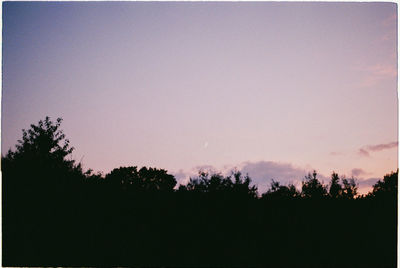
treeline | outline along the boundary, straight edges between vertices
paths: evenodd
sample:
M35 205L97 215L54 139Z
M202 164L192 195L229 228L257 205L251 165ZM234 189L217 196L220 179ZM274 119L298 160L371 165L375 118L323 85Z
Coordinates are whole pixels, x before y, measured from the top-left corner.
M14 151L10 150L2 159L3 204L3 266L125 266L226 267L395 267L397 248L397 185L398 171L388 174L374 185L372 191L366 195L358 195L355 179L339 178L338 173L333 173L328 186L320 182L315 171L304 178L300 190L293 185L283 185L273 180L270 189L262 194L257 192L257 187L251 184L251 178L237 171L228 176L201 172L185 185L178 185L173 175L162 169L132 166L116 168L104 176L91 170L83 171L81 164L69 158L73 150L60 128L62 119L52 122L48 117L24 131Z

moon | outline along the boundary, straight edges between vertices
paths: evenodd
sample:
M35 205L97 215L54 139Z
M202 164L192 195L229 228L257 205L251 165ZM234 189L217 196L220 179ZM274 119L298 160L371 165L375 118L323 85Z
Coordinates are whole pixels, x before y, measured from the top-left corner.
M209 145L207 141L204 143L204 148L206 149L208 146Z

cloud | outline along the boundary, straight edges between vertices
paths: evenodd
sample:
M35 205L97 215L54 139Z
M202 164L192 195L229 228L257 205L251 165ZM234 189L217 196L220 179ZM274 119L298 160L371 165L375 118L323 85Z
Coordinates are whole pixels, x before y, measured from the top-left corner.
M261 161L257 162L245 162L240 165L239 166L238 170L244 174L248 174L252 180L253 184L258 187L259 193L263 193L268 190L273 179L285 185L289 184L293 184L300 189L301 183L304 179L307 174L312 172L314 169L308 166L306 167L308 168L296 167L289 163L285 163L269 161ZM319 174L317 174L317 178L324 183L328 183L329 177Z
M383 20L381 24L384 27L381 27L381 36L376 40L378 44L384 42L392 42L394 45L397 40L397 13L392 13L394 14L390 15ZM396 57L396 61L397 63L397 59Z
M395 65L393 64L375 64L369 68L369 71L373 74L377 76L384 77L397 77L397 69Z
M359 179L356 181L358 185L358 192L361 194L367 194L367 193L372 191L372 186L381 178L369 178L367 179Z
M258 186L260 192L266 191L269 187L272 179L277 180L281 183L284 184L292 183L298 186L303 178L310 172L304 169L295 167L291 164L287 163L281 163L269 161L261 161L257 162L247 162L243 163L240 169L241 173L248 174L252 179L254 184Z
M257 185L259 194L265 193L270 187L272 179L278 181L282 184L286 185L290 183L294 184L299 190L301 187L301 183L307 174L314 170L310 167L304 168L296 167L289 163L284 163L269 161L260 161L256 162L244 162L238 165L226 165L219 169L211 165L203 165L194 167L188 171L180 170L178 172L172 173L178 181L177 187L181 184L186 185L191 177L197 177L200 170L201 171L205 171L211 173L219 173L225 176L230 175L233 170L239 171L244 175L248 174L252 180L252 185ZM365 194L371 191L373 186L380 178L370 178L366 179L362 178L357 178L356 182L357 182L360 194ZM357 177L370 174L361 168L355 168L351 170L351 176ZM330 177L327 177L321 174L317 174L317 178L326 185L328 185L330 181Z
M361 175L367 174L363 169L357 168L355 168L351 170L351 176L357 177Z
M391 142L389 143L385 144L371 145L366 147L371 151L380 151L382 150L394 148L398 146L398 142Z
M398 147L398 142L389 142L391 143L372 145L368 145L363 147L358 150L358 153L359 155L369 157L371 152L378 152L384 150L390 149Z
M330 152L329 155L334 156L339 156L344 154L341 152Z
M179 186L179 184L183 184L184 185L188 183L189 181L190 175L191 174L181 169L177 172L173 172L171 173L175 178L177 181L177 186Z
M361 179L357 180L358 184L360 188L362 187L369 186L367 187L372 187L379 179L380 181L380 178L370 178L366 179Z
M175 172L171 172L171 173L175 178L177 181L177 186L178 188L180 184L185 185L189 182L190 178L193 178L198 176L200 171L201 172L206 172L210 174L219 173L223 173L221 174L225 175L225 172L221 172L215 167L211 165L201 165L193 167L189 170L185 170L181 169L179 171Z
M380 63L373 65L367 67L357 68L365 74L363 79L360 84L360 86L365 87L371 87L376 85L380 82L384 80L391 79L395 79L397 76L397 67L395 63L395 62L391 63L384 63L386 64Z
M252 180L252 184L257 186L260 194L263 193L269 189L272 179L279 181L282 184L292 183L299 188L301 186L301 182L307 174L313 172L311 168L307 169L296 167L289 163L282 163L270 161L260 161L258 162L244 162L238 165L226 165L219 169L210 165L197 166L187 171L181 170L173 174L177 180L178 184L185 184L189 181L190 177L196 177L200 171L205 171L211 173L220 173L225 176L230 175L233 170L239 171L244 175L248 174ZM328 178L318 173L317 178L326 183Z
M369 152L362 148L360 148L358 152L359 155L369 157L370 156Z

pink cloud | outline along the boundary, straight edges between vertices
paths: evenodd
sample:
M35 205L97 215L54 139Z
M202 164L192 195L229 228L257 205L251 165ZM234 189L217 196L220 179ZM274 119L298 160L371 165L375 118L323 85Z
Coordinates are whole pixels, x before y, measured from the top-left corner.
M397 68L396 64L387 64L379 63L374 65L366 67L358 68L355 69L364 73L364 78L359 85L363 87L369 87L374 86L380 82L389 79L393 79L397 78Z
M364 169L359 168L355 168L351 170L351 176L358 177L358 176L367 174L368 173L363 170Z
M360 149L359 149L358 153L359 155L369 157L370 156L369 152L362 148Z
M372 145L368 145L363 147L358 150L358 153L359 155L369 157L371 152L376 152L380 151L394 148L398 147L398 142L389 142L391 143Z
M373 145L367 146L368 150L373 151L380 151L382 150L394 148L398 146L398 142L389 142L391 143L383 144Z

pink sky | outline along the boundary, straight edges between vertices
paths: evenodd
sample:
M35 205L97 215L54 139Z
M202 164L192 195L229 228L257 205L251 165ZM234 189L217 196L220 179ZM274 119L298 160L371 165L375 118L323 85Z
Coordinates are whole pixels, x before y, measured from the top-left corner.
M3 50L2 147L3 153L14 145L22 134L21 130L47 116L64 118L63 128L75 149L73 156L78 161L83 158L84 167L105 172L122 165L153 166L166 169L182 180L203 166L211 166L221 172L235 167L248 172L259 185L268 185L271 179L295 182L302 179L304 173L315 169L326 178L334 171L347 176L353 175L360 179L360 186L371 185L371 178L381 178L384 174L397 169L397 6L393 3L267 3L221 2L217 3L137 2L78 2L49 3L45 2L4 2L3 7Z

